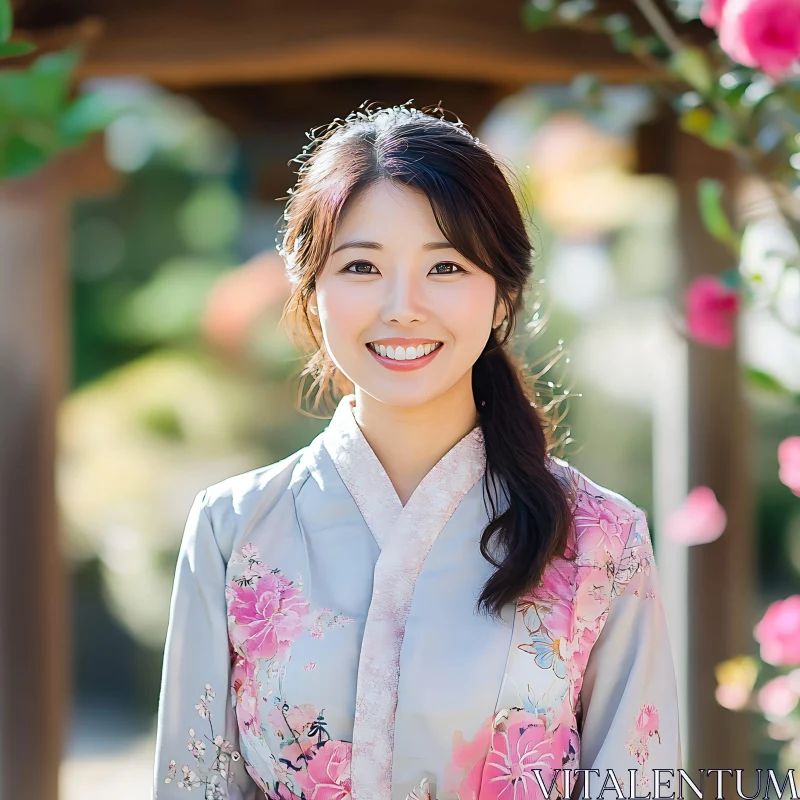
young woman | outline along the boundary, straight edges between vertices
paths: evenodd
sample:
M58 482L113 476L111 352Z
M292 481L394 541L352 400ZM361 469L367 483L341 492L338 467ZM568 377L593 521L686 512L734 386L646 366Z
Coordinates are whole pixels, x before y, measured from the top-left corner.
M275 464L227 479L198 493L189 514L175 578L160 700L155 772L155 798L169 800L192 788L207 798L306 800L511 800L563 796L628 797L656 791L652 769L676 770L681 760L674 668L647 521L642 509L551 455L544 423L505 347L531 273L531 245L512 189L496 159L462 124L406 106L361 110L329 126L307 149L287 206L281 251L294 287L286 312L294 331L307 335L316 388L341 397L329 425L309 446Z

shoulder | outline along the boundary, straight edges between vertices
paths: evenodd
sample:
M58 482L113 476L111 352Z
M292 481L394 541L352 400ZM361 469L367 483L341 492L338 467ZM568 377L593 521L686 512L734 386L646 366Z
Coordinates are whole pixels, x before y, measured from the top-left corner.
M304 457L309 449L307 445L279 461L232 476L208 486L201 494L204 508L215 534L219 548L223 554L230 552L236 537L240 532L268 514L277 506L285 502L291 502L293 486L304 479L307 473L304 464Z
M594 480L562 458L550 458L549 467L561 480L569 483L573 490L573 518L572 543L580 559L606 562L609 558L618 563L635 546L650 541L645 512L627 497Z

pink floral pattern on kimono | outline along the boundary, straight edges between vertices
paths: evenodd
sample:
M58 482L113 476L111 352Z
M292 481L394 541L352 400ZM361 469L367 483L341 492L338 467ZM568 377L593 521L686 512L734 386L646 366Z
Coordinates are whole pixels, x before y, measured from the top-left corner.
M261 565L259 569L252 569L247 583L232 582L227 588L229 615L234 621L230 629L231 640L237 650L249 659L261 659L284 658L293 642L303 629L303 620L309 612L309 603L300 590L281 573Z
M260 683L256 680L254 663L236 654L234 656L231 677L231 685L233 696L233 701L237 710L237 718L239 723L246 731L258 734L261 728L261 721L258 706L258 697L260 689Z
M307 760L307 768L295 776L295 781L303 790L306 800L348 800L351 796L351 767L352 744L348 742L328 740L313 748Z
M563 794L563 760L556 760L554 753L569 752L571 739L574 747L575 732L562 724L548 730L543 717L518 708L503 710L484 722L475 738L470 742L457 741L444 787L445 791L456 791L460 800L515 800L521 797L532 800L549 796L540 786L536 774L548 791L555 780L555 784Z

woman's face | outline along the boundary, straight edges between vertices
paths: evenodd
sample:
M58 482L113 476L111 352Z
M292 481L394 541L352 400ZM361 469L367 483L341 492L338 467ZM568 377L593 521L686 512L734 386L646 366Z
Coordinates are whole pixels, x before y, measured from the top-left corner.
M463 381L471 381L471 370L489 338L492 325L499 324L505 314L501 303L495 309L495 280L466 259L449 244L437 225L428 198L421 192L383 180L348 200L343 209L328 260L316 279L316 291L310 305L316 305L327 350L341 372L366 394L387 405L411 407L438 399Z

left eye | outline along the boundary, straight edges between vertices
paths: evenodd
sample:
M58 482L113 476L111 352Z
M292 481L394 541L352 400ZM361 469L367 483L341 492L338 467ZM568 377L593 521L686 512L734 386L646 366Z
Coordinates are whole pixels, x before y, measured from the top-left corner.
M464 270L456 264L452 262L441 262L433 267L430 274L444 275L449 274L455 274L460 271L463 272ZM439 268L445 268L443 270Z

